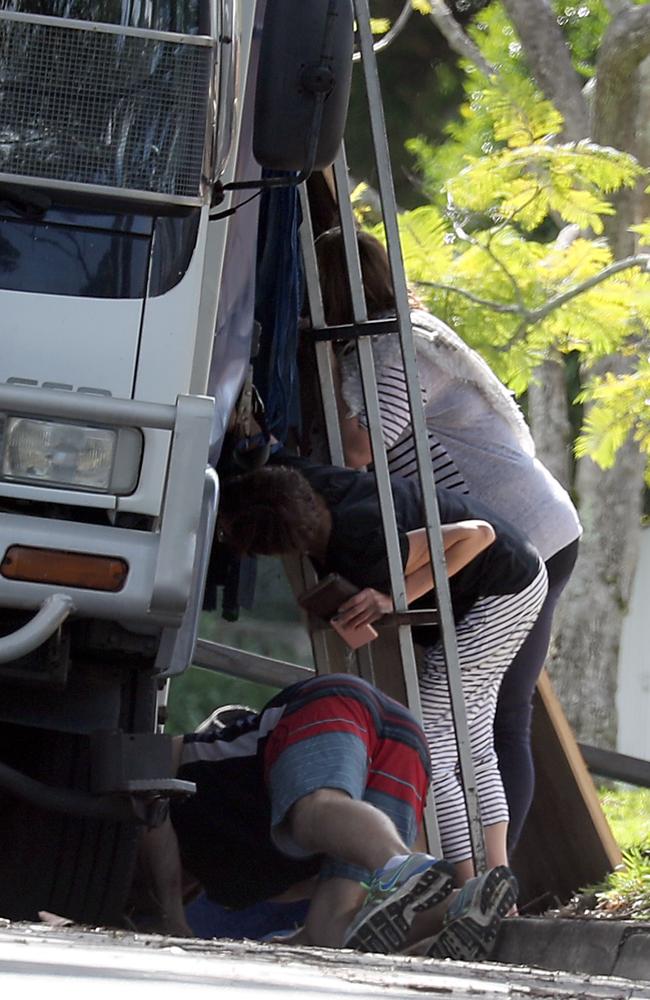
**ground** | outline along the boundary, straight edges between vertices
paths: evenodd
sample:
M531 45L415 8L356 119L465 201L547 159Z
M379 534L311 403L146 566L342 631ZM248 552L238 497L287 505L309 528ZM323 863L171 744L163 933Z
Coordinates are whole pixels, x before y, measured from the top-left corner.
M266 990L283 998L289 990L293 1000L336 1000L340 998L414 1000L415 996L450 997L454 1000L619 1000L650 1000L650 984L606 977L596 977L487 963L476 965L397 957L366 956L348 952L300 949L243 942L206 942L113 932L8 924L0 927L0 990L4 996L31 995L47 996L49 1000L85 1000L92 991L93 1000L114 1000L117 989L122 1000L172 1000L190 995L198 1000L219 988L219 1000L257 1000Z

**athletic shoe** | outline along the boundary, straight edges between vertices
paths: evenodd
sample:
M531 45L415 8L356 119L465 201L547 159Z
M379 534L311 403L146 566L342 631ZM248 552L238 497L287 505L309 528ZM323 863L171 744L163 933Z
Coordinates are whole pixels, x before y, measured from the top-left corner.
M346 932L343 946L366 952L391 953L399 952L403 948L416 913L429 909L449 896L452 890L454 870L451 865L423 853L416 853L408 856L403 862L388 869L383 868L376 871L369 884L364 886L368 891L366 901Z
M223 731L240 719L246 718L255 713L255 710L244 705L233 704L218 707L204 720L195 728L194 733L202 735L206 740L215 738L220 735Z
M481 876L470 879L449 906L442 930L436 935L427 951L428 957L449 958L460 961L480 961L488 957L494 946L501 921L516 903L518 888L516 879L508 867L499 866Z

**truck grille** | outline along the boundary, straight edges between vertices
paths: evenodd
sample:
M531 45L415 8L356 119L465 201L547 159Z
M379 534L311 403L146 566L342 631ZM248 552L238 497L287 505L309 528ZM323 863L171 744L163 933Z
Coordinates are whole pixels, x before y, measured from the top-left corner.
M212 41L200 37L172 35L104 25L92 25L0 12L0 173L41 186L107 189L150 200L200 204L203 192L202 171L208 119L213 53Z

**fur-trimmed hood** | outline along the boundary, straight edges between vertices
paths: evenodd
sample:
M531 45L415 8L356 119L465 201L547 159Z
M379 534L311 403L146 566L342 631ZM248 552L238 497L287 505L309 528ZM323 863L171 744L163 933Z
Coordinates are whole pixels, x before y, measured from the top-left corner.
M416 354L435 368L442 370L446 375L474 385L483 396L491 408L505 419L515 434L523 451L534 456L535 449L531 434L512 393L504 386L477 352L468 347L460 337L445 323L424 310L416 308L411 314ZM344 351L339 357L342 383L342 394L352 417L365 410L356 351ZM372 338L373 350L376 366L388 366L403 367L399 340L396 335L377 335Z

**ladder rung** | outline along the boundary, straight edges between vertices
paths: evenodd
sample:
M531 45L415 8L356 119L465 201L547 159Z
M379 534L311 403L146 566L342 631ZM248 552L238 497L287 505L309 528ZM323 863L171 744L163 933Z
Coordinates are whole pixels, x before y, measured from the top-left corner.
M406 625L413 627L422 626L439 625L439 619L438 612L433 609L424 609L422 610L411 610L400 612L395 612L385 615L379 620L373 623L373 627L380 629L395 628ZM312 617L312 630L324 630L330 627L329 622Z
M422 610L410 610L402 612L394 612L383 617L379 622L375 623L375 627L382 628L396 627L406 625L413 627L427 625L439 625L439 616L437 611L433 609L424 609Z
M311 328L310 333L314 341L337 341L354 340L364 336L371 336L390 334L399 334L396 317L387 319L371 320L349 324Z

